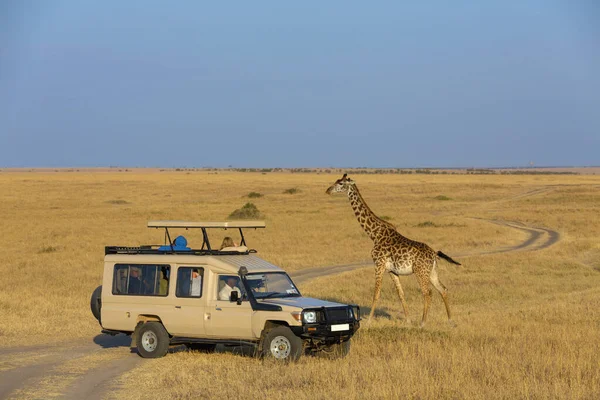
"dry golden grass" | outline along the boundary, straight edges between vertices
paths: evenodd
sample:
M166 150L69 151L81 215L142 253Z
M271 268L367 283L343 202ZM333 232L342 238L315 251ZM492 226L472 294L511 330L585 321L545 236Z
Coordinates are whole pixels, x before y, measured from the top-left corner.
M428 326L422 330L415 327L422 308L421 294L413 278L404 279L413 324L407 326L401 317L401 307L391 284L385 285L377 318L370 326L362 328L353 340L351 354L344 360L330 361L306 357L296 364L282 366L272 362L228 354L179 353L147 363L123 377L124 388L114 396L127 399L156 398L191 399L199 398L232 397L242 392L252 397L282 399L289 398L308 399L417 398L424 399L447 398L474 399L556 398L595 399L600 393L600 346L597 341L600 294L597 278L585 268L565 262L556 262L546 271L535 269L531 257L524 254L474 258L468 259L469 275L453 267L442 268L443 279L452 290L452 304L459 326L453 329L448 326L441 301L437 296L433 303ZM319 278L304 285L302 294L339 301L370 304L372 271L368 268L331 277ZM147 389L139 392L140 385ZM158 374L169 370L171 374ZM215 377L207 381L202 377Z
M422 298L413 277L402 278L413 325L405 325L394 289L386 277L376 320L356 335L350 356L337 362L306 357L297 364L284 366L233 354L178 353L144 363L123 379L123 390L114 396L122 398L207 398L245 394L251 397L299 398L597 398L600 393L600 351L598 342L600 291L600 234L598 194L600 176L358 175L354 177L366 201L377 214L390 217L401 233L450 255L513 245L526 239L524 232L490 223L476 218L516 221L561 232L561 242L545 250L461 258L464 268L441 263L440 278L451 291L451 305L458 328L447 327L442 302L435 293L426 329L416 329L422 309ZM267 220L267 230L247 233L248 242L262 257L291 271L307 267L348 263L369 259L371 243L356 221L346 198L325 196L325 189L340 176L323 174L168 172L135 171L92 173L0 173L0 212L5 239L0 252L0 286L0 346L90 338L100 331L89 310L89 294L101 282L103 246L162 243L162 232L144 228L149 219L221 220L251 200ZM374 272L368 268L305 282L302 294L360 304L366 314L371 302ZM199 245L200 235L185 233L192 245ZM247 199L249 192L260 192L264 197ZM282 193L291 187L301 191L292 195ZM229 232L217 232L216 244Z

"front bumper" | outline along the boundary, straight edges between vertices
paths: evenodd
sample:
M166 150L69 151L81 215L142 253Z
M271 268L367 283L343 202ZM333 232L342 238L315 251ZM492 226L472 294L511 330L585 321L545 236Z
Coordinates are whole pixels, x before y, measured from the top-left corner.
M360 328L360 323L357 319L352 321L340 322L339 321L334 324L323 323L305 324L302 326L296 326L290 327L295 335L304 339L310 339L322 341L329 343L337 343L349 340L356 332ZM347 324L349 329L339 330L332 330L332 326L337 327L346 325Z
M309 311L315 311L317 314L317 321L313 323L304 322L302 326L291 327L293 332L299 337L329 344L334 343L338 343L349 340L360 327L360 308L355 305L351 306L326 308L326 307L311 309L305 309L304 312Z

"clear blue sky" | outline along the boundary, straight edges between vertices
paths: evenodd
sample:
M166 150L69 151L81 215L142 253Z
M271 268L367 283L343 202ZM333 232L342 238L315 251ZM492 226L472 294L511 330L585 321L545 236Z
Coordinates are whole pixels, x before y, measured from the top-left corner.
M491 167L527 165L531 161L540 166L600 165L600 1L422 1L416 2L284 1L203 2L199 1L51 1L1 0L0 5L0 167L143 166L176 167L363 167Z

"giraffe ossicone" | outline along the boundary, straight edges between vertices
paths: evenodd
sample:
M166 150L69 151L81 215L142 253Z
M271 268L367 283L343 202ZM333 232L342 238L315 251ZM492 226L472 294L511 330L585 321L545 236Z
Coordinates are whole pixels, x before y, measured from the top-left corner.
M440 251L436 252L426 244L409 239L400 234L392 224L380 218L368 207L354 181L345 174L326 190L326 194L346 193L356 217L364 230L374 243L371 255L375 264L375 290L369 317L369 322L374 314L376 306L380 296L384 272L388 272L394 283L403 308L406 320L409 320L407 307L399 276L415 274L424 298L424 306L421 327L424 326L431 301L431 293L430 284L434 286L443 299L449 322L453 325L448 299L448 291L438 278L437 269L437 263L440 258L457 265L462 265Z

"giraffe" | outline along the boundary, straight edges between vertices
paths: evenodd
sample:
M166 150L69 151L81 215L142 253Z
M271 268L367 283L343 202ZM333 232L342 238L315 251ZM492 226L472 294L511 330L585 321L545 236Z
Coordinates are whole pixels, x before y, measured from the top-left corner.
M431 294L430 283L435 287L443 299L447 314L449 324L455 325L451 318L451 314L447 296L448 291L438 278L437 269L437 263L440 258L457 265L462 265L440 251L436 252L426 244L411 240L400 234L392 224L376 216L363 199L354 181L345 174L326 190L326 194L339 193L347 193L354 213L363 229L374 243L371 254L375 264L375 290L368 322L372 319L380 294L384 272L388 271L401 301L407 323L410 323L407 306L399 277L414 274L420 286L424 299L424 305L423 314L420 326L424 326L431 300Z

